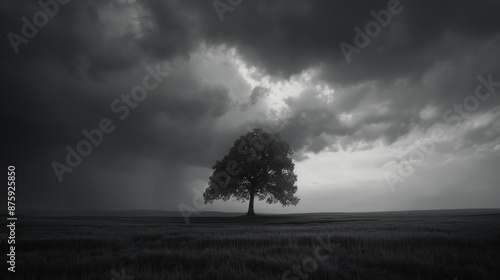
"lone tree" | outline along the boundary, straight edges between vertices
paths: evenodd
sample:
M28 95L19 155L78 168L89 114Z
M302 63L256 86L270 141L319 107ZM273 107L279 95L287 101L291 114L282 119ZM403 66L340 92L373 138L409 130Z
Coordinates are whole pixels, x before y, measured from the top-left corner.
M295 205L299 202L299 198L294 196L297 190L295 184L297 177L294 173L294 164L291 159L292 151L289 144L279 138L278 134L271 134L259 129L255 129L239 137L222 160L218 160L212 168L213 172L209 179L209 184L203 195L206 204L218 199L226 201L232 196L238 201L244 202L249 199L249 206L247 215L251 216L255 215L254 208L254 197L263 200L270 204L279 202L283 206Z

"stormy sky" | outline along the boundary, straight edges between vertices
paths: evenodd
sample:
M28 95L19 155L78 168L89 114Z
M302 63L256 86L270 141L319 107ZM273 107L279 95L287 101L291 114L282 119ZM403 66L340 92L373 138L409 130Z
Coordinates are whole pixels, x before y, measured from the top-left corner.
M3 97L1 114L4 124L4 166L16 165L16 201L19 209L83 210L88 209L126 210L137 209L178 210L180 203L193 207L193 201L207 187L212 165L226 153L236 138L255 127L277 132L293 149L300 204L290 208L256 202L256 213L271 213L398 210L500 207L500 19L500 2L491 0L470 1L366 0L362 1L278 0L161 1L147 0L70 0L12 1L1 2L1 73ZM248 204L220 201L198 210L245 211ZM69 149L75 151L79 149L86 155L68 164ZM102 132L94 134L96 146L77 145L98 129Z

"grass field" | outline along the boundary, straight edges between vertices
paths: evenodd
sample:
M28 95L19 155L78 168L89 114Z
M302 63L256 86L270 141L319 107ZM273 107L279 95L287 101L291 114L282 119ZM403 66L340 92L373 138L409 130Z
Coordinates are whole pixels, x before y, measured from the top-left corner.
M274 215L263 215L255 217L195 217L188 226L180 217L43 217L29 216L19 217L16 228L16 273L8 273L8 279L52 279L232 279L450 279L500 279L500 210L444 210L438 211L393 212L381 213L350 213ZM4 265L6 260L7 246L3 239L1 246Z

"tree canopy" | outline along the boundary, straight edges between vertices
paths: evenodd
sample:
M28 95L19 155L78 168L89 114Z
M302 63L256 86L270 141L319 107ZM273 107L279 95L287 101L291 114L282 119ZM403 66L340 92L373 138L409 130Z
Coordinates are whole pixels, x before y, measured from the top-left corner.
M239 137L222 160L217 160L213 168L213 173L209 180L209 184L203 195L206 204L219 199L226 201L232 197L241 202L249 201L249 207L247 215L255 215L253 207L255 197L270 204L279 202L283 206L296 205L300 199L294 195L298 188L294 185L298 178L294 173L294 164L291 157L293 153L289 144L282 140L278 133L266 133L263 129L257 128Z

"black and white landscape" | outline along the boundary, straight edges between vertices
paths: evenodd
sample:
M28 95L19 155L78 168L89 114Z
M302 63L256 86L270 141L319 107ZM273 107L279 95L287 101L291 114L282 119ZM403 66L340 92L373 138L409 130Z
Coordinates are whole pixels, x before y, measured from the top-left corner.
M366 0L360 1L318 0L9 0L0 3L2 110L6 185L2 195L0 246L6 279L445 279L500 279L500 2L492 0L471 1Z

